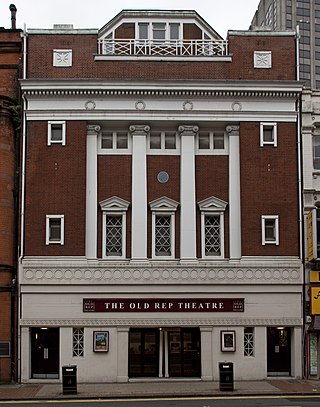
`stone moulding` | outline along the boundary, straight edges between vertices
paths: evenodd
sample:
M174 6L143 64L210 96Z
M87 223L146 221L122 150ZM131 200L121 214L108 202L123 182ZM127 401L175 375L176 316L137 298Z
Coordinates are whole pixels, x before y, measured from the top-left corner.
M167 89L160 90L130 89L132 90L112 89L103 90L89 89L35 89L24 90L23 94L26 96L127 96L155 96L160 97L175 96L179 96L183 97L187 96L194 97L258 97L281 98L298 98L299 92L287 90L277 90L273 91L267 90L165 90Z
M101 319L85 319L81 318L77 319L24 319L20 319L20 326L58 326L62 327L91 326L106 326L110 327L123 326L155 326L159 327L182 326L255 326L302 326L303 324L302 318L263 318L259 319L241 318L232 318L192 319L188 318L184 319L180 318L174 319L145 319L141 314L141 318L133 319L109 319L105 318Z
M99 284L175 284L183 282L185 284L205 283L218 284L224 284L228 283L237 284L279 284L283 283L288 284L302 284L302 272L300 267L233 267L228 266L222 267L217 266L205 267L186 267L182 266L178 267L135 267L131 266L109 267L49 267L31 267L26 266L23 270L20 279L21 284L76 284L86 284L90 283Z

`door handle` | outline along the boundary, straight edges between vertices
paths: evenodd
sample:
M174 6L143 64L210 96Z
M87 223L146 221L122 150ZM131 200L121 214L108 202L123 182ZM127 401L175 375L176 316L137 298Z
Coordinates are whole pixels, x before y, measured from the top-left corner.
M44 348L44 359L48 359L48 348Z

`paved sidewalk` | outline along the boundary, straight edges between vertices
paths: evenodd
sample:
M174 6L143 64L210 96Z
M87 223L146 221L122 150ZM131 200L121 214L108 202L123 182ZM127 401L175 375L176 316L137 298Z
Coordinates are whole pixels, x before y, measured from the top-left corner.
M255 381L243 381L235 382L234 391L219 391L219 382L204 382L195 380L185 381L154 381L148 380L144 381L125 383L78 383L76 395L62 395L62 383L52 384L20 384L0 385L0 400L59 399L71 399L76 398L80 399L93 398L127 398L132 397L136 398L143 397L165 397L196 396L210 396L221 395L225 396L248 395L304 395L311 394L320 396L320 381L284 379L273 379L275 380Z

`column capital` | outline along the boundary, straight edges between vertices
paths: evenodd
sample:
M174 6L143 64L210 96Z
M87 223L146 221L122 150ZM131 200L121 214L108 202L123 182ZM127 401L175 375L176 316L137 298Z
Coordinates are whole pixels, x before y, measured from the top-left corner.
M199 126L195 125L180 125L178 128L178 132L179 132L181 136L194 136L198 133L199 129Z
M87 134L90 135L96 135L100 132L101 128L101 126L99 125L87 125Z
M305 125L301 127L301 132L304 134L313 134L316 129L316 126L315 126L311 124L312 125L307 126Z
M229 136L239 136L239 134L240 126L238 125L229 125L227 126L226 127L226 132L227 132Z
M129 130L132 136L146 136L150 131L150 126L148 125L142 125L138 124L140 125L131 125L129 126Z

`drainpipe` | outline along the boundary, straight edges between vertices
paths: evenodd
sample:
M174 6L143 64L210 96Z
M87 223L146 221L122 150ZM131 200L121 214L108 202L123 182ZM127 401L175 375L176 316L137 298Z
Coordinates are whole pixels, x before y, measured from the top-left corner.
M302 96L300 95L297 107L297 129L298 135L297 139L298 159L298 171L299 193L299 208L300 206L299 215L300 239L300 256L302 264L303 281L302 304L303 332L302 354L303 366L303 377L306 378L308 369L307 362L307 352L308 354L306 323L305 307L306 299L306 282L305 251L305 243L304 220L304 196L303 191L302 168L303 162L302 141L301 126L302 120L301 116ZM299 43L300 37L299 24L297 24L296 29L296 75L298 82L300 79L300 54Z
M21 193L20 216L20 246L18 252L18 274L20 278L21 265L24 254L24 240L25 218L25 182L26 160L26 140L27 132L26 128L27 122L26 117L27 105L27 101L24 95L22 95L23 112L22 123L22 146L21 169ZM17 358L18 370L18 378L21 382L21 340L20 325L19 320L21 313L21 309L20 286L18 283L17 294L17 299L18 303L17 310L18 315L17 319L18 345L18 354ZM24 25L23 38L23 75L22 79L27 79L27 38L26 25Z

